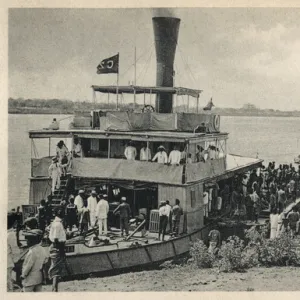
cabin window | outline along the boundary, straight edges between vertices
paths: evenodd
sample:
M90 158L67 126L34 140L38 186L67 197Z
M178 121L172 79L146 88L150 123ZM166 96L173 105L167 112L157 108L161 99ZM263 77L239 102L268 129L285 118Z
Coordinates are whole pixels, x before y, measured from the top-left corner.
M191 190L190 193L191 203L191 207L194 208L196 203L196 195L195 190Z

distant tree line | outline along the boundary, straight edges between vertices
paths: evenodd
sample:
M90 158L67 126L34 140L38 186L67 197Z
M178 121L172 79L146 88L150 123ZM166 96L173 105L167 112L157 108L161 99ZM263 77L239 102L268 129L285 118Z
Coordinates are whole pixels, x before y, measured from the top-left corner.
M94 103L88 100L80 101L74 101L62 99L40 99L8 98L8 109L9 113L21 113L40 114L45 113L52 114L72 114L76 111L90 111L95 109L112 110L116 108L116 103ZM251 103L247 103L241 108L225 108L215 107L213 110L214 113L222 115L235 116L281 116L290 117L288 116L300 117L300 111L282 111L271 109L260 109ZM134 108L139 111L143 109L143 105L139 104L134 105L134 103L123 103L121 106L121 110L133 110ZM176 107L175 110L179 112L187 111L187 107L182 105ZM197 112L195 107L190 107L188 111L191 112ZM200 114L203 108L199 108L199 112Z

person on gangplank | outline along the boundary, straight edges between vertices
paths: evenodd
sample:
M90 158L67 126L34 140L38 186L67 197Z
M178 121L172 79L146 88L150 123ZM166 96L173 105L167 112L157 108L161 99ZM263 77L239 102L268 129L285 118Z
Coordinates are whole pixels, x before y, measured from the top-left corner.
M60 187L60 178L62 174L61 167L58 161L57 157L54 157L53 156L51 165L50 165L48 170L49 174L49 176L52 180L52 195L55 191L56 188L58 190Z

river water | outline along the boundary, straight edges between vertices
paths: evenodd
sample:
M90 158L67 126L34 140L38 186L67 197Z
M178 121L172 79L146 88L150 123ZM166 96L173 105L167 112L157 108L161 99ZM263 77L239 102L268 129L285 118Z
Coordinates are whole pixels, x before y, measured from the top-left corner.
M221 130L229 133L228 148L228 153L252 157L259 157L267 162L272 161L279 163L288 163L293 162L294 157L300 153L300 118L271 117L267 118L259 117L238 117L221 117ZM28 136L28 130L47 128L55 116L58 120L64 119L60 123L61 129L67 129L69 124L72 120L71 116L65 115L53 116L55 115L33 115L9 114L8 123L8 187L9 197L8 209L14 208L19 205L28 203L29 191L30 163L31 151L31 142ZM36 148L40 155L48 155L48 139L36 141ZM51 156L55 151L55 141L51 142Z

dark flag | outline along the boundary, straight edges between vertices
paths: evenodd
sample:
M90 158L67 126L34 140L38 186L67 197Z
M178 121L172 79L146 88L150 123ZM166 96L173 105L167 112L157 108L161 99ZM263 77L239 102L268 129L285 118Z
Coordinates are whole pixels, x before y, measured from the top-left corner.
M214 107L215 106L212 101L212 98L211 98L207 105L202 109L205 110L211 110L213 106Z
M114 73L118 73L119 71L119 54L118 54L114 56L106 59L103 59L97 67L97 74L103 74Z

